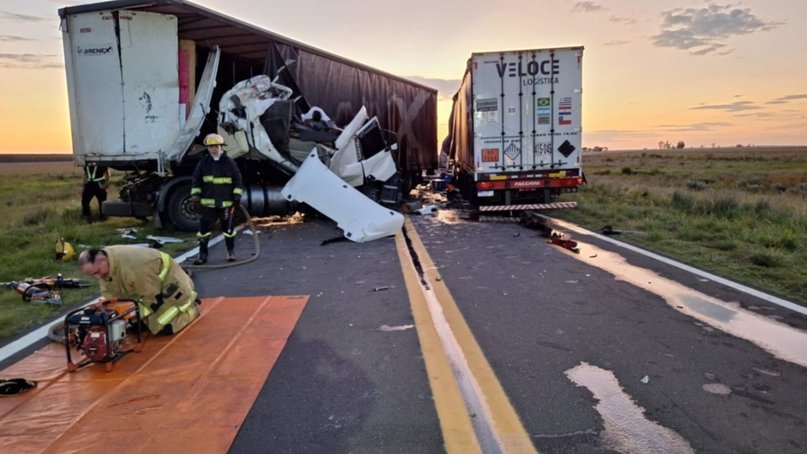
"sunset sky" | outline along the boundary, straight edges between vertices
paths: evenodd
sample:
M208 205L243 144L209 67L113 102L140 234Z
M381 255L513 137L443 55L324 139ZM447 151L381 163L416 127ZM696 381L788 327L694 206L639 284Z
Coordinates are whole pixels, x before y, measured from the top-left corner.
M444 137L451 101L471 52L574 46L584 46L583 79L583 145L625 149L657 148L659 141L685 142L687 146L807 145L807 0L758 0L705 2L689 0L606 0L577 2L561 0L413 0L392 2L381 0L293 0L195 0L197 4L344 57L432 86L440 91L438 111L439 141ZM0 129L0 153L71 153L66 84L58 8L90 2L47 0L5 0L0 3Z

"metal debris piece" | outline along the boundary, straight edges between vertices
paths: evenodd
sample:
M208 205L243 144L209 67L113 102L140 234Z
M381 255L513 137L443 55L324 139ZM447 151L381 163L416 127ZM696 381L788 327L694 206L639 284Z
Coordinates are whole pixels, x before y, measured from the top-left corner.
M577 242L572 240L564 239L565 235L559 232L553 231L550 236L549 243L561 246L575 253L581 252L577 245Z

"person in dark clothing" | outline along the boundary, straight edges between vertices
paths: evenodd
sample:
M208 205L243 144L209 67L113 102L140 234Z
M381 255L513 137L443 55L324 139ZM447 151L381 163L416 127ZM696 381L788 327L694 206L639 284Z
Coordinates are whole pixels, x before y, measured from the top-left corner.
M213 226L218 219L224 236L227 249L227 261L235 261L234 248L236 234L234 228L233 221L234 209L239 203L243 193L241 172L235 162L225 154L223 148L224 142L223 137L217 134L209 134L204 138L204 143L208 148L209 155L204 157L197 165L193 174L191 194L193 202L200 208L200 224L197 236L199 240L199 255L193 263L199 265L206 263L208 256L208 244Z
M105 218L102 213L101 208L102 203L107 199L107 190L109 185L110 173L107 167L98 165L93 163L87 163L84 168L82 197L81 202L83 218L89 222L91 219L90 203L95 197L98 201L100 219L104 220Z

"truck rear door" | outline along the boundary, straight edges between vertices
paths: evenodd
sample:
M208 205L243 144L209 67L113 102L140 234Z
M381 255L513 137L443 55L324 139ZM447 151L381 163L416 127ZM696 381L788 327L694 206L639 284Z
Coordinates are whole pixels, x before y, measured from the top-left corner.
M580 167L581 137L581 103L582 91L581 66L582 48L555 49L474 54L472 61L474 147L477 173L523 172L575 168Z

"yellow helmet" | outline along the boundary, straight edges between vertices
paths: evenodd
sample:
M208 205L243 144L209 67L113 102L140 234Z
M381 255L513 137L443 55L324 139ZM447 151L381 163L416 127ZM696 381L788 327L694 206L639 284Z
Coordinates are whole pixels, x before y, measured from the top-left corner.
M207 146L221 145L222 147L224 144L224 139L221 135L213 133L211 133L206 136L203 143Z
M65 241L64 238L61 238L55 242L55 253L56 260L60 260L64 262L70 261L75 255L75 251L73 247L70 243Z

